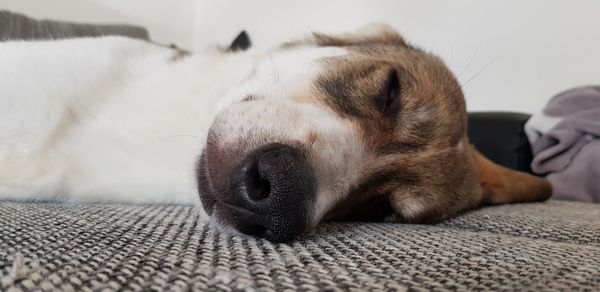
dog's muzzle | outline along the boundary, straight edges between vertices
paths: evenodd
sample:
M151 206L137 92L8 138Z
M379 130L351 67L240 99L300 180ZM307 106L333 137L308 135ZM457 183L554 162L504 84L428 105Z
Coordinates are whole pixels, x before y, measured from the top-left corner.
M296 148L281 144L268 144L252 151L244 157L238 158L227 155L213 153L209 145L201 158L198 171L200 198L206 211L219 222L232 226L242 233L262 237L272 241L283 242L292 240L306 229L310 217L309 210L313 203L316 189L316 181L312 170L303 152Z

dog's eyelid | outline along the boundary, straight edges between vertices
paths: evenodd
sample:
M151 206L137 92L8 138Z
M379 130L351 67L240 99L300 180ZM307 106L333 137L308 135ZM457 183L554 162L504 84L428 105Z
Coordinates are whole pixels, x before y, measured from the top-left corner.
M402 92L402 86L400 78L398 74L398 70L393 69L388 72L383 90L376 102L377 107L380 112L384 115L388 117L395 116L400 109Z

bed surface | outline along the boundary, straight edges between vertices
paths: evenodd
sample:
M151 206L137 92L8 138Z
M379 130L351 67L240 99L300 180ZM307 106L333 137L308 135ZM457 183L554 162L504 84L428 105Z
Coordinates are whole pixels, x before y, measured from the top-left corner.
M313 291L359 289L380 290L507 290L599 290L600 284L600 206L591 204L551 201L543 203L500 206L480 209L436 225L419 225L372 223L326 224L291 244L275 244L259 239L224 235L198 219L195 208L178 206L136 206L0 202L0 291L18 291L38 287L43 289L78 290L126 289L135 290L246 290L279 291L286 289Z

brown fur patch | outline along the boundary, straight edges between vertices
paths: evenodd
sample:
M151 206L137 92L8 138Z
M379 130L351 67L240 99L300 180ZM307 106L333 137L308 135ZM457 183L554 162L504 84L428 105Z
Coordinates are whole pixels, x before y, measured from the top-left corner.
M361 136L371 154L376 157L365 169L361 179L352 186L346 199L340 203L325 216L326 221L353 218L377 218L392 209L397 220L409 222L432 222L449 217L484 203L505 203L542 200L550 194L549 184L542 179L497 166L469 147L466 131L467 115L463 93L456 79L440 59L406 44L402 39L386 32L382 35L354 36L350 35L334 36L315 34L309 43L321 46L350 46L348 55L324 60L326 69L316 81L313 95L318 102L330 108L354 127ZM397 73L401 90L401 104L399 112L393 116L386 116L378 111L375 102L380 97L387 77L392 69Z

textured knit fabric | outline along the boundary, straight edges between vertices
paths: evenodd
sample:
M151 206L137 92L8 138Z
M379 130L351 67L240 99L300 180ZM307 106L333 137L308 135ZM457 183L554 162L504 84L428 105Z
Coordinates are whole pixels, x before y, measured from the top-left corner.
M500 206L480 209L436 225L415 225L384 223L359 223L325 224L296 241L288 244L273 244L265 240L224 234L198 219L197 210L189 207L163 206L87 205L0 202L0 291L15 291L35 289L46 290L106 291L115 290L279 291L288 290L318 291L364 290L435 291L458 290L600 291L600 205L552 201L544 203Z

